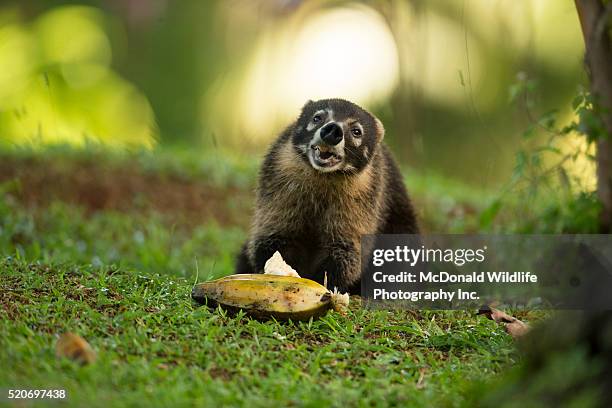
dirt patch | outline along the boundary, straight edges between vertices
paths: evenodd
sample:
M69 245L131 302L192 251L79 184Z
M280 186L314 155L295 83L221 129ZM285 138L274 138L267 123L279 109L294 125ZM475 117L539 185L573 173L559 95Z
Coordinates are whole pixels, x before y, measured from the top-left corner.
M115 210L127 212L152 210L171 216L175 222L199 223L213 219L223 225L248 225L254 192L231 187L215 186L205 180L185 180L175 176L147 172L135 165L128 163L121 166L112 166L90 162L64 162L30 159L17 159L5 156L0 158L0 183L15 182L14 187L8 189L7 193L28 207L45 207L55 199L84 207L89 212Z
M233 374L230 370L223 368L215 367L211 367L208 371L209 375L214 379L218 379L224 381L228 381L232 380L233 376Z

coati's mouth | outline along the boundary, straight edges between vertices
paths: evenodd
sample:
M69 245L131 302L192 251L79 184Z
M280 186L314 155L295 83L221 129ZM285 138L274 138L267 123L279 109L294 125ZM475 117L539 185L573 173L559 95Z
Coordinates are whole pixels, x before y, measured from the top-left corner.
M342 163L343 159L342 155L338 153L334 147L323 145L311 145L311 162L315 168L326 171L334 170L338 166Z

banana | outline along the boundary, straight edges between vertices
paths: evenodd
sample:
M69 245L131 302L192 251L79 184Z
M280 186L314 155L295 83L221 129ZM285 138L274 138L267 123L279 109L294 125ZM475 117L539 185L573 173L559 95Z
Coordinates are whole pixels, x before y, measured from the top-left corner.
M231 311L243 310L250 316L263 319L272 317L278 320L305 320L321 317L331 308L342 311L348 304L348 295L340 295L311 280L292 276L288 276L257 274L236 274L208 282L197 284L192 291L192 297L195 301L213 307L219 306Z

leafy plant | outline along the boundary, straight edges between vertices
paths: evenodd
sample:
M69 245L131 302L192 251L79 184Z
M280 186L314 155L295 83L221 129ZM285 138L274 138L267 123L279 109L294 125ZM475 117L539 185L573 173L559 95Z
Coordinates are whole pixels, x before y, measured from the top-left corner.
M594 169L593 143L607 134L598 116L598 104L590 94L582 89L572 102L572 119L567 125L560 125L560 110L554 109L538 116L533 113L536 106L535 97L538 83L521 72L516 82L509 90L510 101L523 109L530 123L522 135L521 145L517 152L512 177L501 194L480 215L480 227L486 230L503 225L502 229L525 233L533 232L548 233L596 233L601 205L595 193L592 181L594 177L584 177ZM501 223L493 223L497 218L504 216L511 219ZM587 167L579 172L573 171L578 164ZM503 207L506 202L513 202L512 206ZM568 148L573 141L573 147Z

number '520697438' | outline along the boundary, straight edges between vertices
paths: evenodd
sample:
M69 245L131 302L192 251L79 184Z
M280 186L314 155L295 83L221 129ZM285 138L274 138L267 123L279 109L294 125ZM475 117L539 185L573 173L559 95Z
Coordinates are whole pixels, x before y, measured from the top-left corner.
M66 390L62 389L8 389L8 399L65 399L67 395Z

